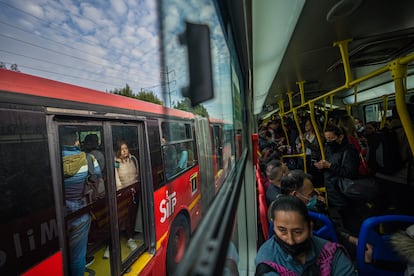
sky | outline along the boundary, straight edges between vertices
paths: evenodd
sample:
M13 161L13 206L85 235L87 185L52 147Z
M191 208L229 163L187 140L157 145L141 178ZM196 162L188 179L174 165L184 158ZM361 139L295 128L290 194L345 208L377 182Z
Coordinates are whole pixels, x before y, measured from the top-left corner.
M210 0L161 0L163 12L161 16L165 45L161 45L158 6L157 1L149 0L76 1L72 0L0 0L0 59L9 69L11 64L16 64L21 72L103 91L108 91L124 87L127 83L135 93L142 91L152 91L169 106L171 102L176 103L182 99L181 88L188 85L188 68L186 47L179 44L177 36L184 31L185 20L209 25L211 34L211 50L213 58L214 84L216 98L204 104L210 113L217 117L228 116L232 113L230 93L221 91L231 89L230 80L230 59L227 46L213 5ZM162 63L161 50L165 50L165 63Z

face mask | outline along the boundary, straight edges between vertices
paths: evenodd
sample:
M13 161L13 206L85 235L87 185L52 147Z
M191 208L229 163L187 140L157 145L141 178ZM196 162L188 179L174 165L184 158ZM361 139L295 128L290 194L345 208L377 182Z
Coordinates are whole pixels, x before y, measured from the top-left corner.
M307 205L307 209L309 210L314 209L317 203L317 196L315 195L308 201Z
M335 139L334 141L330 141L326 142L327 146L332 149L336 149L339 145Z
M327 146L332 146L336 144L337 144L336 140L332 140L334 141L328 141L326 142Z
M282 249L284 251L288 254L292 256L297 256L301 254L302 253L309 251L311 248L311 242L310 238L308 238L304 241L302 243L298 243L293 245L286 243L279 238L275 232L274 238L275 240Z

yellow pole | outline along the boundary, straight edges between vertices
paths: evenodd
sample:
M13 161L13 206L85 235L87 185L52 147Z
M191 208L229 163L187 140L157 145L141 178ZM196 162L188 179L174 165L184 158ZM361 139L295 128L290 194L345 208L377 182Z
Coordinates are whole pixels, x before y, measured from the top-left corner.
M397 110L404 130L407 137L412 154L414 155L414 130L407 108L405 100L406 86L405 82L406 80L407 68L407 64L400 64L398 60L394 60L396 61L391 62L389 66L395 83L395 98Z
M293 107L293 102L292 97L293 93L291 92L287 92L288 99L289 101L290 111L292 111Z
M342 61L344 69L345 77L345 85L348 89L350 86L349 84L351 80L351 73L349 60L348 49L348 44L353 40L351 39L346 39L348 40L337 41L339 42L334 42L333 46L338 46L340 50L341 54Z
M304 89L304 85L305 81L298 81L300 82L296 82L296 83L299 87L301 99L301 104L302 106L305 102Z
M327 107L326 98L323 98L324 102L324 111L325 117L323 129L322 131L325 132L326 126L327 126L328 118L328 111ZM309 102L309 104L312 103L312 105L315 103L311 102Z
M290 144L289 137L288 137L286 129L284 125L284 119L283 121L284 115L284 104L282 99L280 100L279 101L279 107L281 112L279 114L281 122L282 129L283 129L286 140L288 146L290 146Z
M302 137L303 133L299 122L297 114L297 110L295 108L293 111L294 119L296 124L297 130L298 128L299 137ZM302 151L301 156L303 158L304 166L304 172L307 173L306 162L306 154L304 141L301 139L300 138L301 143L301 147ZM295 142L295 147L296 145L296 140Z
M321 153L321 156L322 160L325 160L325 154L323 146L322 139L321 135L317 126L316 120L314 112L314 104L313 102L309 102L309 104L310 116L314 131L317 138L317 139ZM327 119L326 117L324 129L326 126ZM326 129L322 130L325 131L325 130Z

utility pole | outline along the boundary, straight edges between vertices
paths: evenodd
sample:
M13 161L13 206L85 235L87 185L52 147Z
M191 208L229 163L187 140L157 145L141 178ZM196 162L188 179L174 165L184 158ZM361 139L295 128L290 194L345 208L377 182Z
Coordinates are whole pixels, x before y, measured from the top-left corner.
M165 71L166 77L167 90L166 92L168 95L168 103L170 108L172 107L171 100L171 93L175 92L175 90L173 91L170 90L170 84L171 82L175 82L175 80L174 80L170 82L170 76L169 78L170 73L174 73L175 76L175 70L168 71L168 65L166 68L166 73Z

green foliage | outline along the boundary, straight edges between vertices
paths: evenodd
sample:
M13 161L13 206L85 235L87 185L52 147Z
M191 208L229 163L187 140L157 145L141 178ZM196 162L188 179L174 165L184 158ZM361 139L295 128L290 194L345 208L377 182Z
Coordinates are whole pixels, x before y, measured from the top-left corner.
M138 93L136 97L137 99L149 102L155 103L161 105L163 105L163 103L152 91L144 92L146 91L142 91Z
M161 105L163 105L163 102L152 92L154 91L143 91L139 92L136 96L128 84L123 88L117 89L109 92L111 93L119 95L133 98L153 103Z
M176 109L182 110L184 111L191 112L200 116L208 118L209 116L207 109L202 105L200 104L193 108L192 109L190 101L188 98L184 98L183 100L178 102L174 107Z

